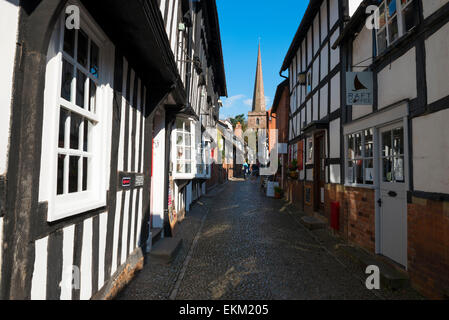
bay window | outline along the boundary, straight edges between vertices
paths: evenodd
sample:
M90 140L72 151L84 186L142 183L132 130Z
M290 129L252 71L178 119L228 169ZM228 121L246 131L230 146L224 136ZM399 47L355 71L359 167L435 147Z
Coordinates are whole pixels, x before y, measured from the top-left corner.
M49 46L45 85L40 190L39 201L48 201L48 221L51 222L101 207L106 205L108 156L110 156L110 134L112 114L112 91L111 86L113 75L113 46L85 12L80 4L81 29L66 29L65 24L65 15L61 16L52 35Z
M172 144L174 149L173 152L174 157L173 160L173 175L174 179L193 179L196 173L194 157L196 151L195 144L195 126L193 121L190 119L177 118L176 122L176 126L172 133Z
M414 8L414 0L379 0L378 16L379 22L379 28L377 31L377 53L380 54L388 47L413 28L416 24L416 14Z

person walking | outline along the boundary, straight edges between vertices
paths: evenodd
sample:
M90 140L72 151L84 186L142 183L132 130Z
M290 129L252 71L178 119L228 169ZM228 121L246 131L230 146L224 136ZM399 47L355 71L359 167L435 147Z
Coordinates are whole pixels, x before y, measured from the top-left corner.
M249 166L246 160L245 163L243 165L244 178L246 179L248 174L249 174Z

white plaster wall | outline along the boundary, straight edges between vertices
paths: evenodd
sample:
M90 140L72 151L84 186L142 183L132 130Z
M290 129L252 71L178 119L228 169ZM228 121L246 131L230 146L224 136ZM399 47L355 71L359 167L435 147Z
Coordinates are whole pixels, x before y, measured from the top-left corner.
M81 279L80 288L80 300L89 300L92 295L92 250L93 228L93 222L92 218L91 218L84 221L83 228L83 238L81 258L80 275L80 281Z
M303 129L304 125L305 120L306 122L305 114L305 110L307 109L303 108L301 111L301 129Z
M330 143L330 158L340 158L340 140L341 135L340 126L340 119L337 119L329 123Z
M303 40L302 45L302 71L303 73L306 69L307 68L306 63L306 40Z
M309 99L306 105L307 111L307 124L309 124L312 120L312 116L311 118L312 113L311 102L313 100Z
M319 58L318 58L314 61L313 65L312 88L312 90L316 88L318 86L319 82Z
M47 275L47 258L48 254L47 250L48 246L48 237L35 241L35 255L34 268L32 277L31 294L31 300L46 300Z
M341 174L340 165L331 165L330 168L330 183L335 183L333 184L340 183L341 183Z
M339 109L341 104L340 97L340 73L337 73L331 80L331 106L331 112L333 112Z
M327 84L323 86L323 87L320 91L320 119L322 119L326 117L328 113L328 84Z
M328 73L329 63L329 44L326 44L323 48L320 55L321 63L321 69L320 80L322 80L326 77Z
M318 90L313 97L313 110L314 108L313 117L313 121L317 121L319 116L318 114L319 110L318 109L319 97Z
M372 36L372 31L364 27L360 33L358 34L353 43L353 66L359 66L353 68L353 71L364 71L372 62L373 45Z
M353 105L352 112L352 120L355 120L367 115L373 112L373 108L372 106L364 105Z
M327 36L328 32L327 13L327 1L323 1L323 2L320 9L321 21L321 41L325 41L324 40Z
M349 0L349 16L352 16L358 8L360 4L363 1L361 0Z
M72 298L73 267L73 259L74 247L75 225L67 227L63 230L63 257L61 289L60 300L71 300Z
M298 112L296 125L298 136L301 132L301 118L299 113Z
M338 64L340 61L340 49L339 47L334 50L335 49L331 49L331 69L330 71L334 69ZM330 44L332 46L338 38L340 34L340 32L338 28L332 35L331 37Z
M449 95L449 83L448 79L449 69L449 22L425 41L426 53L426 70L427 82L428 102L429 104Z
M153 158L153 172L151 193L151 210L153 217L153 228L162 228L164 216L164 190L159 186L163 185L165 177L165 136L166 132L165 125L165 111L160 111L160 114L155 117L154 128L155 135L154 139Z
M442 111L413 119L413 164L414 186L415 190L419 191L449 194L449 125L449 108Z
M426 18L433 14L434 13L444 5L449 2L449 0L423 0L422 2L423 6L423 10L424 18Z
M330 0L329 8L330 14L330 29L332 29L332 28L338 20L338 0Z
M378 74L378 105L379 109L383 108L405 99L413 99L417 97L417 87L416 64L416 51L414 47L409 51L386 67Z
M310 28L307 34L307 49L308 51L307 64L311 64L310 63L312 60L312 28Z
M18 25L18 0L6 1L2 0L0 3L0 41L1 45L0 56L0 108L1 112L0 117L0 175L5 175L7 168L7 164L9 145L12 88L13 84L13 75L16 49L16 45Z
M313 26L314 45L314 56L317 53L320 46L320 22L319 15L317 14L314 19Z

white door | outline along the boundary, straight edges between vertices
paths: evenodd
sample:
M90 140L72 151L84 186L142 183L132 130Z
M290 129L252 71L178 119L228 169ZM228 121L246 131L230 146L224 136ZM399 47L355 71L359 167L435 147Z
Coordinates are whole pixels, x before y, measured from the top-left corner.
M380 194L381 198L379 199L380 209L381 245L381 253L385 256L405 267L407 266L407 178L407 153L405 149L406 143L406 139L403 123L396 124L379 129L380 153Z

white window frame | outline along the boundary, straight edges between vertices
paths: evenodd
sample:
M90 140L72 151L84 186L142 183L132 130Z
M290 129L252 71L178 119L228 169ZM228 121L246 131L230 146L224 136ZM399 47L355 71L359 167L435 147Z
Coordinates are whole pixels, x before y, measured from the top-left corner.
M392 0L396 2L396 13L392 17L388 18L389 13L388 12L389 9L387 5L387 0L382 0L381 4L379 4L377 14L380 20L380 7L384 5L385 13L384 11L385 19L385 24L380 28L376 31L376 35L377 55L381 55L385 50L396 42L407 33L404 25L405 23L403 13L415 0L408 0L406 5L402 6L401 0ZM389 23L395 18L397 19L398 29L398 37L394 40L390 40L390 36ZM387 43L386 47L381 51L379 49L379 36L382 32L386 32L386 37Z
M195 178L196 174L196 166L197 162L195 157L196 153L196 135L197 133L195 129L198 124L191 118L178 117L175 122L175 126L172 131L172 169L172 176L174 180L191 180ZM182 134L185 134L185 127L186 123L190 123L190 144L191 152L190 159L192 160L186 160L185 155L186 140L184 138L182 146L177 144L177 134L182 132L176 127L178 121L183 121L183 127ZM191 173L179 173L177 170L178 161L177 154L178 145L184 147L184 157L180 160L185 164L189 161L191 165Z
M95 114L80 108L60 96L61 92L63 58L74 64L73 59L68 59L63 51L63 38L65 27L65 10L63 10L55 27L48 50L44 98L44 106L39 201L48 203L47 222L53 222L70 217L106 206L106 198L108 187L110 164L112 120L113 83L114 69L114 47L79 1L69 1L66 6L75 5L80 8L80 15L81 29L99 48L99 59L100 73L97 79L96 110ZM89 142L90 148L89 152L84 152L58 148L60 110L61 106L85 118L92 120L95 124L91 129ZM68 194L57 195L58 155L60 151L68 155L89 157L88 187L86 191ZM73 80L72 85L72 92L75 85Z
M344 141L345 149L345 185L350 186L359 187L374 188L376 185L376 160L375 156L376 140L376 132L375 128L368 128L363 130L354 132L349 134L345 135L345 143ZM350 181L349 173L350 173L349 161L362 161L363 183L357 183L357 172L354 166L352 170L353 177L353 181ZM355 152L355 147L356 143L354 138L352 147L353 151L353 155L349 157L349 137L357 135L357 133L361 135L361 153L358 157ZM371 131L372 137L372 141L371 145L372 151L372 155L368 157L365 153L365 131ZM371 184L367 183L366 174L366 161L372 161L373 165L372 169L373 171L373 179Z

